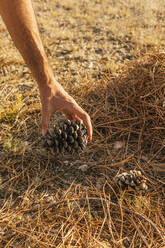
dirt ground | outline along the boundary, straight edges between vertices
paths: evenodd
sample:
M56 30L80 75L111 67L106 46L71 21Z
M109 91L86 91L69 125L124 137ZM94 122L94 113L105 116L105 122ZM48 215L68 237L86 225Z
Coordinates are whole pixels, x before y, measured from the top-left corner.
M165 71L164 53L165 45L165 27L164 23L165 5L164 0L123 0L119 1L109 0L66 0L62 1L50 0L35 0L33 3L39 28L43 43L56 78L90 115L92 120L94 131L93 141L89 144L86 150L80 154L56 156L46 152L42 145L41 129L40 125L41 115L41 109L37 86L28 69L14 45L1 18L0 22L0 171L0 247L28 248L67 247L97 248L122 247L138 248L143 247L165 247L164 187L165 183L165 131L164 127L165 87L164 81ZM146 178L149 189L147 192L125 191L118 189L114 182L115 174L132 169L140 169ZM51 118L51 125L64 118L59 113Z

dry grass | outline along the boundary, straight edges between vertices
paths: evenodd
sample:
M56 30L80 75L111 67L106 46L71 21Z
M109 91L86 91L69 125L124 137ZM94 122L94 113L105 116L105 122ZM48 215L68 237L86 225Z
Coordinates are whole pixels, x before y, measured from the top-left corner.
M165 204L164 200L165 170L165 83L164 22L163 18L165 10L164 1L142 1L138 0L116 1L101 0L81 1L43 1L35 0L34 4L44 45L57 78L90 114L93 122L94 130L94 139L85 152L74 157L68 156L56 158L44 151L41 144L40 113L40 101L37 88L31 75L12 43L3 23L0 21L0 34L3 38L0 50L0 197L0 247L36 248L59 247L105 248L114 247L159 247L165 247ZM115 185L113 179L116 174L121 171L127 171L134 168L139 168L145 175L149 189L146 193L130 191L120 191ZM87 164L87 170L83 172L80 168L82 164ZM50 121L61 118L59 114Z

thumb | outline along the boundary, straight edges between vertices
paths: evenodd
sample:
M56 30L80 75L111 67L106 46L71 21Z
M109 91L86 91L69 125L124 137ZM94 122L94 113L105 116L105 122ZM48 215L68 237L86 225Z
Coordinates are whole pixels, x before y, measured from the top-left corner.
M50 113L48 112L49 111L43 108L42 111L42 135L44 136L47 132L49 124L50 118Z

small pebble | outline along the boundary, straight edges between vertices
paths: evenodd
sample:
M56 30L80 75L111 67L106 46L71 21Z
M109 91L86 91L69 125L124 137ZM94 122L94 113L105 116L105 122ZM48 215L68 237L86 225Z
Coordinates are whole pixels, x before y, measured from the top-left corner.
M68 164L69 166L69 160L68 162L67 160L62 163L67 166Z
M88 168L88 165L86 164L79 166L78 169L84 172L86 172Z
M124 146L124 142L120 141L116 141L114 144L114 150L118 150L122 148Z

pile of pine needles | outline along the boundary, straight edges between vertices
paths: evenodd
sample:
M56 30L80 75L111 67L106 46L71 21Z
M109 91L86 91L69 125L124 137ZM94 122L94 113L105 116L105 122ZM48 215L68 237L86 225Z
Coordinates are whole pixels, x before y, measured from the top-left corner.
M82 247L86 248L135 247L164 247L165 243L164 188L165 183L162 173L159 178L154 175L155 163L163 168L165 149L165 130L164 126L165 118L165 54L153 52L144 55L119 67L115 72L104 63L100 75L100 80L96 82L88 81L82 85L75 95L89 113L93 122L94 132L94 138L85 153L81 154L78 161L73 158L67 160L62 158L59 160L54 157L40 151L40 141L37 143L39 116L33 114L34 119L30 117L23 122L29 125L27 135L22 129L20 113L16 122L11 122L13 138L25 139L28 150L25 146L22 150L8 152L2 143L3 151L0 158L1 169L0 198L1 213L0 220L0 247L31 247L39 248L56 247L61 248ZM113 177L121 170L128 170L127 165L137 167L143 171L147 179L149 190L144 193L129 191L120 191L114 183ZM84 162L87 166L87 172L79 169ZM2 123L2 132L6 125ZM22 130L21 134L17 130Z
M152 52L154 53L143 54L137 59L128 63L120 68L115 72L115 76L110 69L107 68L102 70L102 78L98 84L86 91L88 101L86 104L93 120L95 132L99 138L99 142L108 143L118 140L125 141L130 148L139 153L154 155L153 154L159 153L159 160L164 159L165 149L165 125L164 127L165 119L165 54Z

